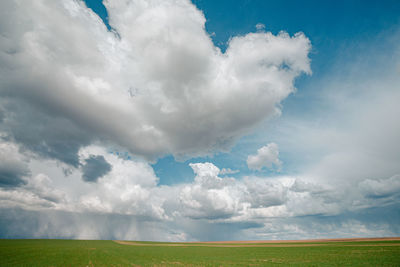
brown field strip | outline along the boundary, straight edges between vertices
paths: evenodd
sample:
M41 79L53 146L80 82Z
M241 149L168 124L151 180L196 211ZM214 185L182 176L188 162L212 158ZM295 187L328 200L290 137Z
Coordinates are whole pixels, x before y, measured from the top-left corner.
M251 245L245 244L232 245L216 244L182 244L184 243L176 244L161 244L163 243L158 244L154 243L155 244L139 243L135 242L113 241L115 242L123 245L138 246L155 246L178 247L196 247L194 246L201 247L233 247L231 248L238 247L308 247L325 246L329 246L329 244L255 244ZM393 244L362 244L342 245L345 246L359 247L368 246L400 246L400 244L395 244L391 243Z
M238 241L218 241L196 242L187 242L190 243L200 243L209 244L230 243L243 243L247 244L256 243L303 243L324 242L356 242L377 241L400 241L400 237L378 237L376 238L346 238L324 239L318 239L296 240L260 240Z
M180 247L198 246L205 247L307 247L324 246L328 246L332 243L339 242L360 242L383 241L400 241L399 236L394 238L363 238L341 239L324 239L302 240L294 240L260 241L227 241L205 242L194 242L172 243L150 243L130 241L123 241L115 240L114 242L122 245L141 246L157 246ZM400 243L390 243L370 244L366 244L357 243L353 244L342 244L342 246L400 246Z

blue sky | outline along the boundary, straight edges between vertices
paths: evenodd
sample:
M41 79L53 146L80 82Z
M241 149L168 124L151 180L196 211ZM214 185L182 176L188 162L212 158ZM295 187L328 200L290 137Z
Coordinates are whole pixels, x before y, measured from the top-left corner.
M0 237L156 240L171 241L208 240L292 239L342 237L398 236L400 200L400 127L398 102L400 98L400 5L398 1L233 1L177 0L128 1L110 0L60 1L42 0L23 4L12 0L0 3L0 35L0 150Z

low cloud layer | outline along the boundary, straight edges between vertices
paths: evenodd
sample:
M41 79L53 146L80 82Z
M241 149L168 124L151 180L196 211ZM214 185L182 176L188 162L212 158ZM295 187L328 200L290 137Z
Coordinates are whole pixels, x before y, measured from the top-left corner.
M248 239L270 239L320 237L333 237L340 232L342 236L355 236L392 235L398 231L390 221L375 228L371 222L362 220L368 212L382 206L396 208L400 200L399 189L392 186L399 183L399 175L378 180L366 180L356 183L352 188L345 188L340 185L334 187L307 181L307 177L245 177L241 179L220 176L220 169L210 162L189 164L196 175L192 183L169 186L157 186L158 180L151 168L147 163L124 159L99 147L91 146L80 152L81 158L91 155L101 156L112 165L111 170L95 183L88 183L82 180L78 169L67 178L53 179L44 174L35 174L29 179L29 183L10 188L0 190L0 207L7 212L7 216L2 216L0 222L3 226L10 221L29 217L33 221L18 224L27 226L31 223L44 223L48 228L37 228L33 231L25 234L30 237L106 238L119 239L184 240L231 239L237 238ZM7 226L3 236L18 236L11 224ZM237 232L226 235L220 233L221 229L236 229ZM72 225L63 228L66 216ZM309 228L306 222L310 220L316 229ZM85 228L85 221L95 227ZM100 218L105 223L93 223ZM57 227L61 227L62 231L57 231ZM112 227L106 222L113 223Z

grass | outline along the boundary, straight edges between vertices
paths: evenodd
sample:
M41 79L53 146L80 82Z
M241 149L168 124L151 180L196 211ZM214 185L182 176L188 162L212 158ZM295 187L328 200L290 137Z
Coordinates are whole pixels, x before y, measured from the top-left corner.
M274 246L265 247L266 244L251 244L253 247L243 247L244 244L225 244L231 247L223 247L219 244L173 243L174 247L169 243L143 242L131 242L136 245L119 244L113 241L56 240L4 240L0 241L0 266L169 266L173 265L190 266L273 266L277 265L288 266L400 266L400 241L335 242L291 243L289 247L281 247L286 243L273 244Z

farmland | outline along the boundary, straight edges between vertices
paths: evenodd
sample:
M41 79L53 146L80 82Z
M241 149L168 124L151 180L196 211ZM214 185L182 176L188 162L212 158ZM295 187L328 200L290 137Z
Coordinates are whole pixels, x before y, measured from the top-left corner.
M400 266L400 239L387 239L320 240L298 241L276 241L265 242L261 241L245 242L210 242L188 243L142 242L127 241L65 240L0 240L0 266L180 266L266 266L283 265L306 266Z

